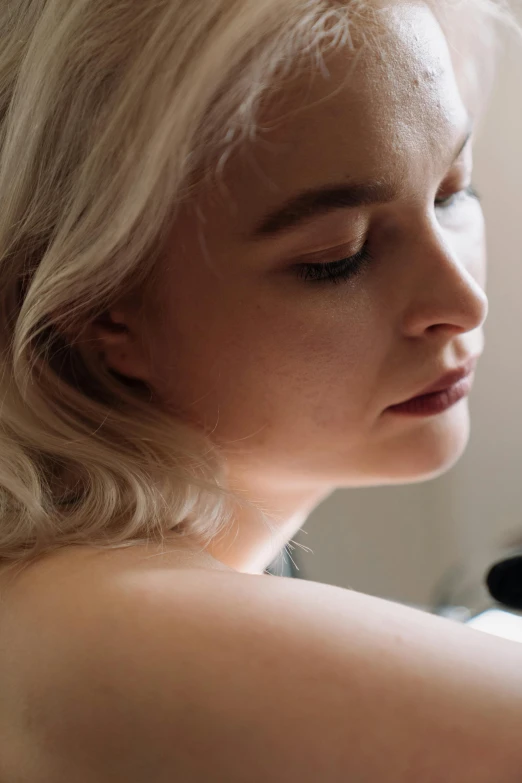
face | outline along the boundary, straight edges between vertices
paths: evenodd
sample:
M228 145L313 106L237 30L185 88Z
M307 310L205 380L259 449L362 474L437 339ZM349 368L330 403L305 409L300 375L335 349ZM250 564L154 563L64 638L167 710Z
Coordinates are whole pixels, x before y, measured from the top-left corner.
M399 3L383 5L373 41L353 52L341 50L325 61L329 73L303 74L263 109L257 141L236 154L214 185L201 190L176 221L154 301L143 324L127 312L126 323L140 338L107 358L119 373L146 378L158 404L205 429L228 455L231 476L276 487L355 486L416 481L439 475L459 458L468 440L468 399L456 400L463 385L407 411L389 408L416 397L446 374L481 354L486 313L484 228L481 208L471 189L473 110L436 19L424 4Z

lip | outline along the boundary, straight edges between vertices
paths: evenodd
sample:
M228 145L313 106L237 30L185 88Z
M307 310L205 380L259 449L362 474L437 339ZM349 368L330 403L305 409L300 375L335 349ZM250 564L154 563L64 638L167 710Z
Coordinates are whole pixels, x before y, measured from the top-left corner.
M479 358L478 356L470 359L460 367L446 373L435 382L429 386L425 388L418 394L408 400L409 401L425 395L446 390L458 383L475 371Z
M426 387L416 395L401 403L391 406L387 410L393 413L400 413L418 415L431 415L443 412L454 405L470 393L473 381L473 375L480 357L476 356L471 358L458 368L449 371L440 376L438 380Z

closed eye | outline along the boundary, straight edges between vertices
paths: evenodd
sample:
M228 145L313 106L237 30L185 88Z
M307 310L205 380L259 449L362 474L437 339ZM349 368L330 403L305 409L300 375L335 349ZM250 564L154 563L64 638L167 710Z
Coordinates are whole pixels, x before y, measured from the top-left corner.
M460 199L470 197L480 201L480 196L473 186L469 186L469 187L451 194L445 197L440 198L440 197L435 200L435 207L444 209L455 205Z
M328 282L336 284L354 277L361 272L366 263L370 261L372 257L367 243L365 243L358 253L346 258L337 261L320 264L302 263L297 265L296 269L299 279L316 283L323 283Z

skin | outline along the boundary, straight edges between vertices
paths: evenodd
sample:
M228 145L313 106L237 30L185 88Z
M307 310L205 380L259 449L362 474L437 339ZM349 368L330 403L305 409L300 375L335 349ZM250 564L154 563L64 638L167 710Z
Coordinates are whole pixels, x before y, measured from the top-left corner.
M451 57L442 28L425 3L383 3L375 30L379 47L356 40L355 53L344 49L327 58L328 79L321 73L301 74L263 108L258 140L232 157L217 185L203 187L177 218L153 301L141 303L145 319L131 300L118 301L110 314L116 327L93 323L92 333L112 370L147 382L154 392L154 402L205 429L227 454L230 484L267 509L276 526L272 533L246 512L239 513L232 529L205 549L217 563L244 572L259 573L304 522L311 509L336 488L414 482L436 477L456 463L467 443L470 428L467 399L440 415L420 419L393 415L386 408L420 394L426 387L483 350L482 327L487 314L484 221L479 201L466 193L472 178L472 138L463 146L481 108L476 96L480 75L461 54ZM378 182L396 190L388 202L328 212L274 236L251 237L262 219L302 191L334 184ZM367 241L371 256L356 276L338 284L300 279L296 264L334 262L359 252Z
M173 228L171 251L162 269L155 303L145 302L145 321L134 301L119 301L110 312L116 327L95 323L91 329L113 370L148 381L156 403L212 431L212 437L226 449L231 480L250 498L259 497L280 522L275 541L246 514L238 515L236 531L199 553L197 544L173 540L169 553L147 557L133 550L62 549L16 580L1 578L0 665L0 777L33 781L253 780L280 780L481 783L520 781L521 678L519 645L390 602L303 580L244 578L214 570L259 571L302 522L308 510L335 486L418 481L448 469L465 446L469 427L466 402L431 420L396 420L385 412L389 405L411 397L446 370L483 349L481 326L486 314L483 221L477 201L461 196L450 212L435 209L434 201L465 189L470 180L470 146L453 165L485 83L460 59L469 80L456 80L441 31L425 7L402 3L384 8L380 53L338 54L328 62L331 77L299 80L264 111L261 142L232 160L219 191L200 193ZM277 238L253 241L245 237L262 216L304 187L371 177L399 183L400 191L391 203L340 210ZM298 257L319 250L326 260L355 252L369 233L372 261L347 283L318 286L298 278L292 268Z

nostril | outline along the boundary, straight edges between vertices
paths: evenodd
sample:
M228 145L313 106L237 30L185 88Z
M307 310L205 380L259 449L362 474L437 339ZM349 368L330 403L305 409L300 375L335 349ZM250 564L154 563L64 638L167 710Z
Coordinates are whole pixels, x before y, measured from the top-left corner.
M424 333L428 335L456 335L465 333L474 330L475 326L469 328L452 323L440 323L431 325L426 328Z

